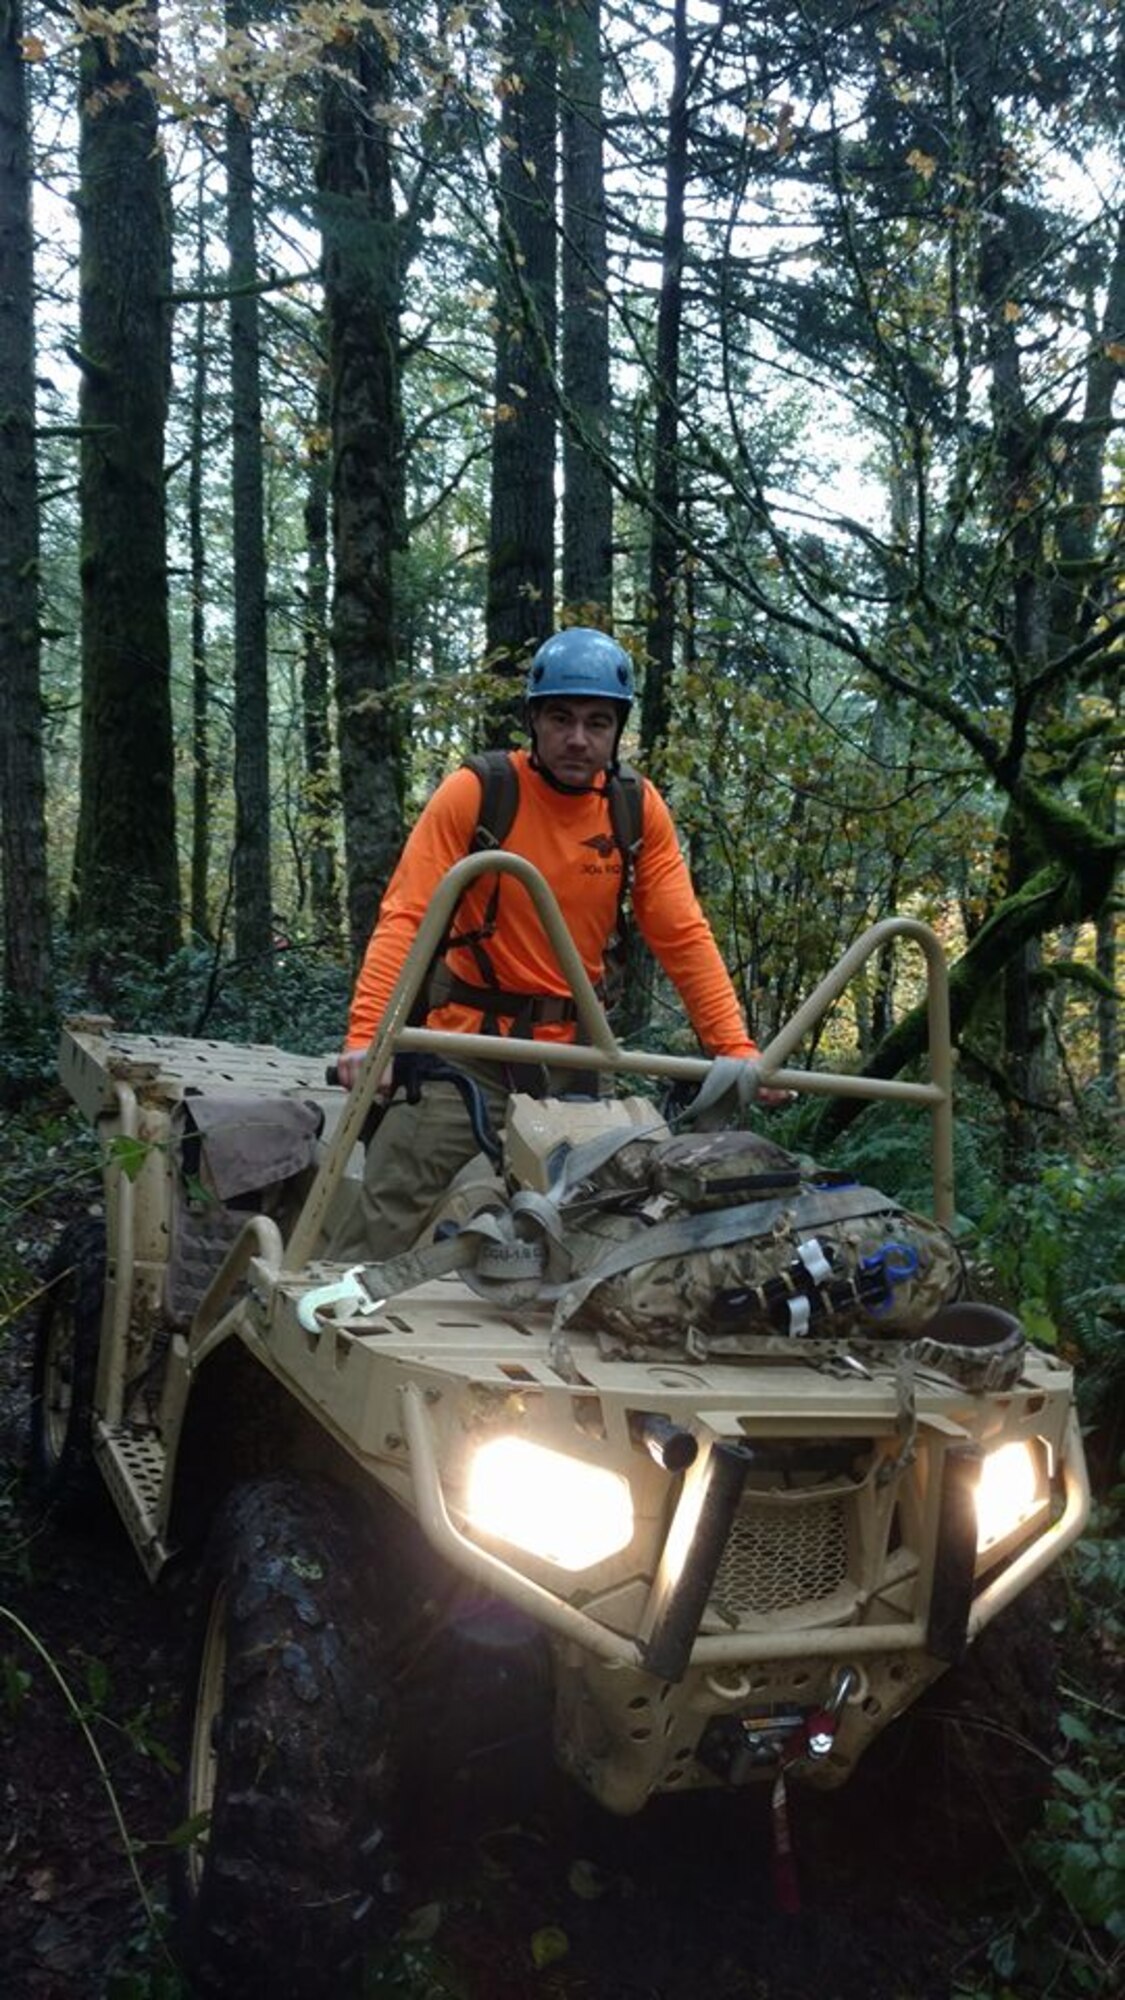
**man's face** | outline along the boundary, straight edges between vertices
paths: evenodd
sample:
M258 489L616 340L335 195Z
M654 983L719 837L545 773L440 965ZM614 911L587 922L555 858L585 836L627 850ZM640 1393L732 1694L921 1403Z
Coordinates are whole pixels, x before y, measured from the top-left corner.
M536 703L534 719L535 740L539 759L554 778L568 787L579 788L591 787L612 761L619 719L613 702L598 699L548 697Z

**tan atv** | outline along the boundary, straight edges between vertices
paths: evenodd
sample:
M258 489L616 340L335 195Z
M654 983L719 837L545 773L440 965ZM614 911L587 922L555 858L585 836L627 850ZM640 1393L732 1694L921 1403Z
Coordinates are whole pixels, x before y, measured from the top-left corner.
M995 1308L917 1291L925 1320L899 1309L941 1231L840 1187L710 1190L695 1208L675 1194L651 1079L707 1086L707 1062L623 1050L611 1033L542 877L515 856L477 855L455 866L427 917L355 1093L327 1086L322 1059L69 1023L62 1040L62 1078L104 1143L106 1221L85 1218L60 1245L37 1344L32 1444L44 1489L59 1504L104 1481L151 1579L179 1556L207 1545L176 1895L186 1955L203 1990L323 1994L393 1913L384 1893L397 1786L424 1724L443 1634L487 1601L549 1660L557 1758L608 1809L631 1814L654 1793L790 1777L838 1786L870 1743L1081 1532L1089 1502L1070 1371ZM575 997L583 1043L558 1061L616 1084L617 1098L512 1099L499 1158L466 1175L414 1258L344 1270L318 1254L361 1166L359 1141L390 1055L495 1061L491 1037L441 1037L406 1024L465 885L497 867L527 887ZM943 953L925 925L893 918L868 931L764 1052L759 1072L787 1088L914 1103L929 1119L937 1226L953 1221L951 1066ZM863 964L893 936L920 946L929 987L930 1081L877 1082L783 1067ZM505 1042L505 1059L535 1061L535 1044Z

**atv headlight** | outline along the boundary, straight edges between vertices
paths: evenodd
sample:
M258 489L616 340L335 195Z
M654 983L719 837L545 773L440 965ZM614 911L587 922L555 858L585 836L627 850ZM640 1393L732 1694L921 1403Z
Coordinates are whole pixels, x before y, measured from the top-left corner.
M1037 1510L1043 1499L1037 1453L1032 1443L1010 1442L987 1454L982 1462L976 1496L979 1555L1018 1530Z
M478 1530L570 1571L586 1569L627 1547L633 1533L633 1502L628 1482L620 1475L522 1439L503 1437L484 1443L475 1453L468 1476L466 1510L469 1522Z

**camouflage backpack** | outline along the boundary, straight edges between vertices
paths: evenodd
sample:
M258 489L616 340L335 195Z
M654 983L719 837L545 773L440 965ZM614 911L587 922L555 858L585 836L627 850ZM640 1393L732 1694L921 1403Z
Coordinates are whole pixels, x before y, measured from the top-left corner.
M580 1145L561 1145L552 1157L546 1186L507 1188L493 1179L440 1240L363 1271L364 1284L376 1299L453 1270L479 1295L504 1305L551 1304L560 1343L569 1328L593 1331L608 1354L761 1352L763 1339L787 1349L794 1340L851 1340L861 1334L909 1338L965 1288L961 1258L948 1232L877 1191L822 1170L754 1134L738 1131L671 1137L661 1120L643 1129L618 1127Z
M902 1337L914 1333L940 1306L959 1296L965 1281L960 1256L948 1232L875 1190L818 1168L754 1134L734 1131L672 1138L633 1139L591 1171L582 1200L573 1182L582 1160L569 1163L571 1197L562 1207L574 1269L555 1307L555 1326L593 1329L625 1346L735 1353L765 1336L832 1338L861 1331Z

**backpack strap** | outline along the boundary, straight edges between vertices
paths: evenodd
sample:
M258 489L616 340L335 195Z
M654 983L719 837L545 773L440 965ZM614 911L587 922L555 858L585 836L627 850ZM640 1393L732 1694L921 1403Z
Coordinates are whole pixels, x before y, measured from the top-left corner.
M503 749L491 749L469 755L464 761L464 767L473 770L481 785L481 800L477 820L469 846L470 853L501 849L517 812L519 799L518 777L509 753ZM441 947L441 956L453 945L469 949L485 987L496 990L498 982L486 944L495 931L500 900L501 880L498 875L493 881L482 921L475 930L457 933L452 923ZM497 1032L495 1018L483 1022L484 1032Z
M606 787L613 835L622 857L623 867L623 893L627 891L635 862L643 843L644 778L631 764L621 762L611 774Z
M485 851L502 847L516 815L519 799L519 786L515 767L508 751L503 749L491 749L469 755L464 759L463 768L471 769L481 784L482 794L478 817L470 845L470 852Z
M611 1006L623 992L628 952L628 901L634 867L643 843L644 778L631 764L620 762L610 774L606 789L613 836L621 856L622 864L613 936L608 941L605 954L606 1003Z

